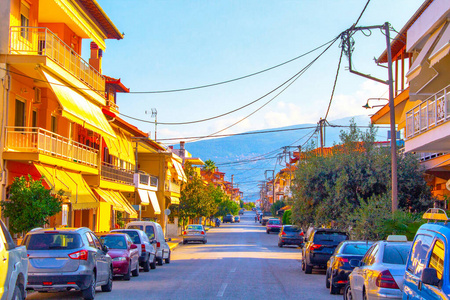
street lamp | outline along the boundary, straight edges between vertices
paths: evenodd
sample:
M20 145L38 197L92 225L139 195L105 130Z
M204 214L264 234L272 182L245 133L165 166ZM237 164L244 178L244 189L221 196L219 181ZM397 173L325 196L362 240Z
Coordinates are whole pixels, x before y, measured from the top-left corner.
M386 105L377 105L369 106L369 104L368 104L370 100L384 100L389 101L389 99L385 98L371 98L367 99L367 100L366 104L362 106L362 107L366 109L370 109L376 107L383 107Z

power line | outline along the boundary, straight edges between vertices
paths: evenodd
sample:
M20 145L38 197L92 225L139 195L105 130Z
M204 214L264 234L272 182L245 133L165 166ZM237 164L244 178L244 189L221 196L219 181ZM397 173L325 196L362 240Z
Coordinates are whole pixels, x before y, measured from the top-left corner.
M135 94L150 94L165 93L180 92L193 90L211 87L225 84L244 79L266 72L274 69L294 61L307 55L321 48L334 41L333 39L309 51L291 59L284 62L263 70L256 72L243 76L215 83L192 87L167 90L152 91L130 92L128 93Z
M324 120L326 120L329 112L334 95L336 86L337 84L338 77L339 75L340 67L344 50L345 49L341 48L341 51L339 60L338 65L334 82L330 99L327 110L325 116Z
M234 126L253 115L265 106L271 102L288 88L302 75L329 49L340 36L340 35L335 38L335 40L326 48L313 60L305 67L295 75L291 78L292 80L288 85L272 98L257 109L248 115L236 122L223 129L209 135L206 138L215 136L216 134L224 131ZM195 141L199 140L200 139L196 139Z

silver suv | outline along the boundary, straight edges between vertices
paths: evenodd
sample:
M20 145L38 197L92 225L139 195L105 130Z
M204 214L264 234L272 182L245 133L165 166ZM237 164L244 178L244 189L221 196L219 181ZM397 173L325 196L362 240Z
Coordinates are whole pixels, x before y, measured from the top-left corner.
M113 270L111 257L107 254L108 248L102 245L100 241L90 229L86 228L56 228L54 229L37 229L33 230L27 234L24 240L24 244L27 248L29 258L28 277L28 282L27 289L39 291L54 291L81 290L84 299L94 299L96 286L101 286L102 292L110 292L112 288Z

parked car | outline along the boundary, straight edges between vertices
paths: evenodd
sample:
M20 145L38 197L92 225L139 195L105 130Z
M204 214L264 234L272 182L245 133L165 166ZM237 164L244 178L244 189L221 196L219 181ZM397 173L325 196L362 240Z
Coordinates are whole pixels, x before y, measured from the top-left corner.
M113 275L123 275L123 279L128 281L131 277L131 275L135 276L139 276L139 255L138 246L133 243L129 235L124 233L108 233L104 234L98 234L99 237L103 244L109 248L108 254L112 258L113 268Z
M154 246L150 242L146 234L142 230L130 228L131 229L120 229L112 230L111 233L123 233L129 235L133 243L137 245L138 249L139 257L139 265L143 268L144 272L148 272L151 269L156 269L156 251Z
M356 300L369 299L401 299L405 272L406 263L412 243L407 241L406 236L389 236L386 241L377 241L372 245L361 260L350 260L350 265L355 268L349 276L349 281L344 290L344 299L352 299Z
M301 228L297 226L293 225L283 225L278 236L278 245L281 249L284 245L296 245L299 247L303 247L304 239L304 234Z
M307 242L302 249L302 270L307 274L311 274L314 267L325 268L329 259L340 242L344 241L349 239L347 233L337 230L333 229L326 229L322 228L320 229L316 229L311 233Z
M243 207L241 210L240 208L239 215L244 215L244 213L245 209Z
M208 243L207 242L207 236L206 231L203 225L197 224L193 225L188 225L186 229L186 230L183 231L183 244L194 241L198 242L202 242L204 244Z
M25 246L16 246L11 236L4 223L0 219L0 258L2 262L0 265L0 281L2 284L2 288L0 288L0 299L25 299L28 276L28 264L27 251Z
M374 242L370 241L365 241L345 240L338 245L333 254L327 262L326 279L325 278L326 288L330 289L330 294L338 294L343 287L347 284L349 275L354 268L350 264L350 260L361 260L367 251Z
M113 269L111 257L107 254L108 248L102 244L95 234L89 228L67 228L39 229L30 231L26 236L24 240L24 245L26 246L29 259L28 272L28 282L27 289L38 291L54 291L81 290L84 299L94 299L97 286L101 286L102 292L110 292L112 289Z
M224 216L223 219L223 223L233 223L234 221L233 215L229 214L228 214Z
M269 234L271 233L269 232L280 232L282 225L280 220L276 218L271 218L273 219L269 219L266 226L266 233Z
M127 224L125 228L138 228L144 231L147 235L151 243L155 246L156 254L156 260L158 263L158 265L163 265L163 260L166 264L170 263L171 251L169 245L166 243L172 239L165 239L164 233L160 224L150 221L132 221Z
M406 270L404 278L403 293L403 299L450 299L450 271L448 264L450 257L449 247L450 227L447 223L448 218L444 210L436 209L430 209L423 215L424 219L435 222L422 225L417 232L413 241L411 250L408 257L406 265Z
M236 223L240 223L240 216L234 216L234 222Z
M270 218L273 218L272 213L267 211L264 211L262 214L261 222L262 226L266 226L267 223Z

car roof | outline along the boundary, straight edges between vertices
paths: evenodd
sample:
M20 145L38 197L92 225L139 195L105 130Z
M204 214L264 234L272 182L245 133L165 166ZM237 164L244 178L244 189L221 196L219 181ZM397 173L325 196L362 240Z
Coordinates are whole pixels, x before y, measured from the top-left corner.
M145 234L144 231L143 231L139 229L115 229L110 231L112 232L110 233L118 232L133 231L139 232L140 233Z
M41 233L50 232L76 232L87 231L91 231L89 228L85 227L75 228L77 227L56 227L52 228L41 228L33 229L28 233L31 234Z
M333 232L347 234L345 231L342 231L337 229L323 228L317 228L319 229L315 229L314 232Z

